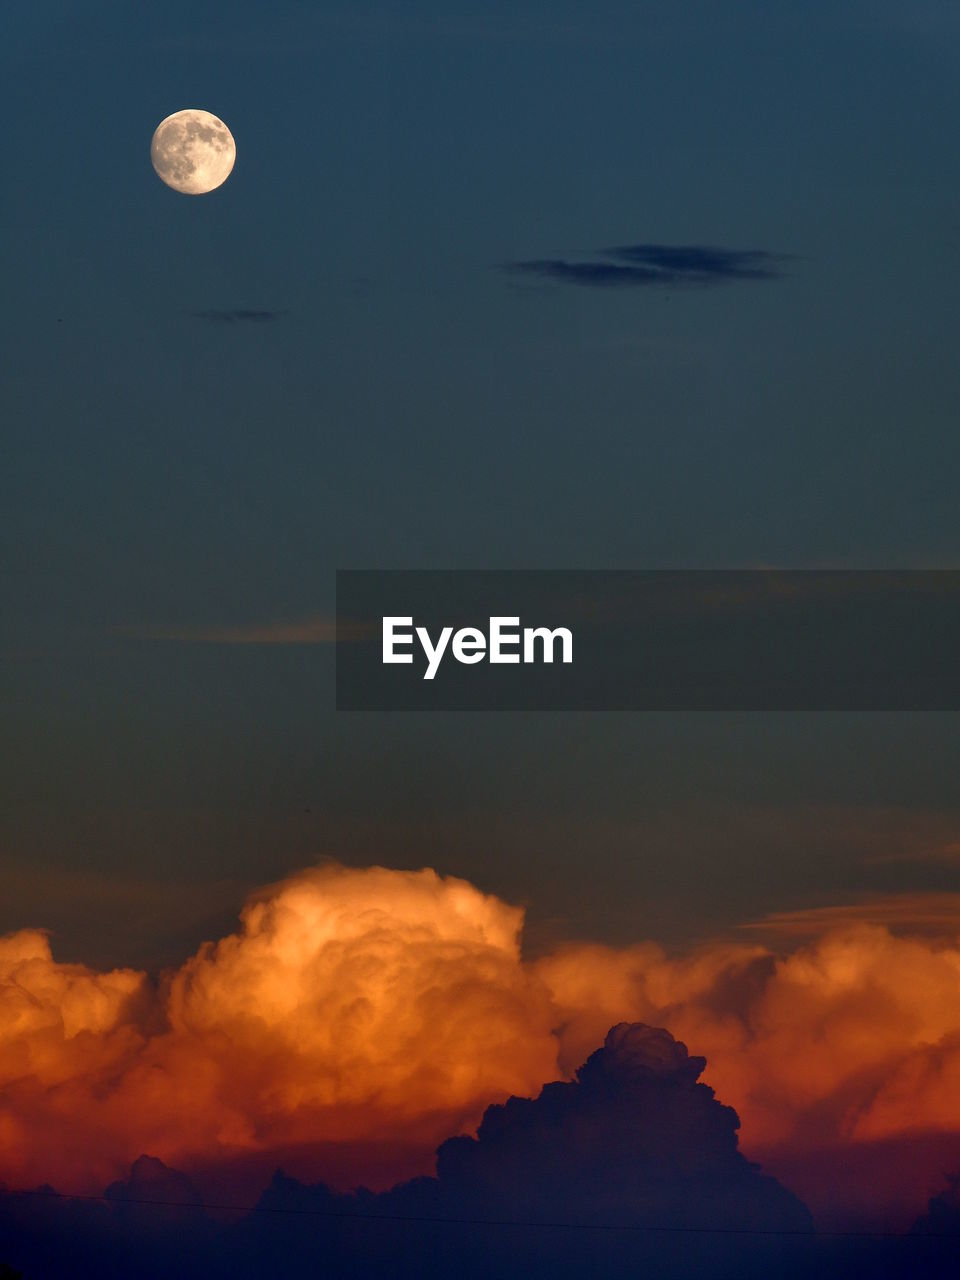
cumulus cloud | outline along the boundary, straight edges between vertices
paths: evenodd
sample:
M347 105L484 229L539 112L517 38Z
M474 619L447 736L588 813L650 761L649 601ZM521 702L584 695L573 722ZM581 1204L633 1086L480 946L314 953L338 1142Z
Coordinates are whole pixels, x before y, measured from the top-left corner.
M127 969L98 974L81 965L55 963L47 938L41 931L25 930L0 940L0 1183L16 1185L53 1176L76 1176L79 1169L88 1164L87 1178L96 1178L112 1166L97 1161L97 1095L113 1086L144 1046L154 997L144 975ZM116 1157L115 1138L107 1137L106 1142Z
M119 1179L106 1188L103 1198L112 1202L167 1207L183 1205L201 1206L202 1198L198 1190L187 1176L165 1165L161 1160L149 1155L141 1155L134 1163L127 1178Z
M674 959L650 944L623 950L570 945L536 965L562 1015L561 1066L576 1060L617 1008L623 1016L659 1023L703 1050L710 1063L709 1080L739 1111L748 1148L758 1150L780 1143L844 1143L927 1129L960 1129L960 1090L951 1095L944 1087L960 1063L960 943L892 935L884 926L846 923L784 954L745 944L717 944Z
M551 1275L765 1276L780 1271L787 1239L790 1260L806 1259L812 1225L808 1210L789 1192L746 1160L737 1149L737 1115L698 1080L705 1063L665 1031L640 1024L619 1024L569 1081L549 1083L533 1098L514 1097L487 1110L475 1136L451 1139L439 1147L436 1178L422 1178L375 1196L362 1191L346 1197L277 1173L257 1206L264 1214L298 1214L309 1224L293 1231L276 1220L247 1221L248 1255L274 1256L280 1243L306 1275L344 1270L379 1276L402 1261L403 1274L462 1277Z
M664 1028L708 1058L704 1080L740 1115L743 1150L776 1172L773 1154L784 1150L865 1151L873 1144L912 1141L918 1135L960 1133L960 938L892 934L876 917L822 915L817 936L719 942L672 956L651 942L624 948L572 943L529 963L521 955L522 912L465 882L426 870L349 869L328 863L264 890L246 904L236 933L204 947L155 985L131 969L104 973L55 961L45 934L27 930L0 940L0 1180L20 1187L48 1180L68 1190L100 1190L145 1152L194 1174L248 1161L260 1177L277 1163L343 1187L366 1181L381 1187L433 1168L434 1149L450 1135L474 1132L487 1106L534 1093L546 1082L570 1079L612 1026L625 1020ZM923 1194L915 1162L910 1169L911 1194Z
M762 1176L737 1149L738 1117L733 1109L718 1102L711 1087L697 1082L707 1063L662 1029L621 1022L608 1033L602 1046L576 1071L574 1081L548 1084L536 1099L514 1098L487 1111L476 1137L451 1138L438 1152L438 1179L441 1190L459 1210L551 1221L701 1229L804 1231L813 1226L808 1211L772 1179Z
M543 988L520 962L519 941L522 913L466 883L431 872L394 872L379 868L357 871L329 867L299 877L247 904L239 933L204 948L173 977L166 1000L173 1033L182 1041L203 1042L210 1060L224 1047L228 1091L239 1118L254 1097L261 1138L268 1130L274 1139L377 1137L433 1115L441 1126L456 1125L488 1101L516 1088L527 1088L556 1072L556 1048L549 1031L552 1011Z
M298 1145L406 1142L426 1165L439 1140L476 1122L487 1103L557 1076L548 993L519 957L520 911L462 881L425 871L352 870L328 864L273 887L247 903L238 933L204 947L153 991L144 975L127 971L104 974L54 962L44 935L24 931L3 940L0 961L0 1133L4 1141L2 1178L11 1185L51 1179L72 1189L94 1189L146 1150L165 1160L231 1158Z
M436 1176L419 1178L378 1194L364 1189L344 1194L276 1172L252 1211L214 1231L191 1179L154 1157L140 1156L127 1177L109 1186L100 1205L0 1197L0 1240L11 1218L14 1238L26 1257L41 1255L75 1271L81 1259L116 1260L120 1274L259 1276L272 1273L281 1257L285 1276L338 1274L473 1277L619 1275L650 1271L661 1276L711 1275L766 1276L782 1261L781 1236L794 1260L812 1245L810 1213L792 1194L745 1159L737 1149L737 1116L698 1080L705 1064L663 1029L621 1023L576 1072L572 1081L549 1083L532 1098L513 1097L486 1110L476 1136L455 1138L439 1147Z

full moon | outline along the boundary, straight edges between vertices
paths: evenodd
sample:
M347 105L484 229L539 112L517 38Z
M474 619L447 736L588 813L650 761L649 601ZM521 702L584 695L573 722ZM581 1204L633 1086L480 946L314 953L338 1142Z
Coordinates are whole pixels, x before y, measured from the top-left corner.
M236 153L234 138L225 124L215 115L201 109L184 109L168 116L156 127L151 144L151 161L158 176L166 185L183 194L196 195L210 192L223 184L233 169Z

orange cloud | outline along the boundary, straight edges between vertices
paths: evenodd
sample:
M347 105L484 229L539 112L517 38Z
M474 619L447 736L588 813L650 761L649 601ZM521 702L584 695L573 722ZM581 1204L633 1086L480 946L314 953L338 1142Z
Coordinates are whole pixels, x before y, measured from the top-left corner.
M745 930L767 938L810 937L864 923L875 924L888 929L909 933L954 938L960 936L960 893L940 892L889 895L853 903L775 913L760 921L741 926Z
M621 1017L661 1024L707 1057L706 1079L741 1116L744 1146L755 1153L780 1144L827 1145L926 1130L960 1129L960 1091L948 1088L960 1069L960 944L915 937L896 937L885 927L825 914L822 935L779 957L762 945L717 944L675 959L651 945L619 950L569 945L536 965L564 1019L560 1063L565 1067L595 1041L616 1007Z
M309 1132L320 1138L375 1138L436 1115L441 1130L475 1116L480 1105L517 1089L531 1089L556 1072L556 1048L550 1034L551 1009L545 991L520 961L521 912L463 882L427 871L352 870L331 866L299 876L247 904L239 933L202 949L173 978L166 1001L173 1035L182 1041L201 1043L212 1060L226 1047L233 1075L245 1073L237 1057L255 1065L234 1099L238 1115L254 1101L261 1134L286 1142Z
M3 1180L12 1185L48 1179L73 1187L98 1187L145 1150L172 1163L315 1143L404 1141L429 1153L451 1133L476 1124L486 1105L514 1093L529 1093L558 1074L547 991L520 959L521 912L463 882L428 871L351 870L331 865L296 876L248 903L238 933L204 947L151 993L144 975L126 971L104 974L54 962L43 934L17 933L0 943L0 1085L8 1085L0 1102Z
M357 1167L357 1151L405 1148L408 1174L425 1171L440 1140L475 1127L487 1105L570 1074L621 1020L664 1026L708 1061L704 1079L741 1115L743 1148L756 1158L778 1150L847 1147L929 1133L960 1132L960 937L898 936L878 922L883 912L805 915L806 939L782 930L777 950L758 941L717 942L676 957L649 942L621 949L572 943L530 964L521 955L522 912L467 883L426 870L349 869L328 863L266 889L246 904L237 933L204 947L154 987L141 972L102 972L54 961L45 934L28 930L0 939L0 1179L12 1186L51 1181L65 1189L98 1190L144 1151L184 1168L262 1158L294 1149L352 1152L341 1164L345 1181L377 1176ZM949 923L954 904L924 901L925 912Z

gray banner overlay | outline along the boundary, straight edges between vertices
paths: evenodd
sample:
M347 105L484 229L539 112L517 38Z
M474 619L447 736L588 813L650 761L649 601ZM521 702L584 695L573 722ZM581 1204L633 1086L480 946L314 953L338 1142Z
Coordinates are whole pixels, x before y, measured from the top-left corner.
M337 707L351 710L960 710L960 571L757 571L340 571L337 575ZM384 662L385 634L392 661Z

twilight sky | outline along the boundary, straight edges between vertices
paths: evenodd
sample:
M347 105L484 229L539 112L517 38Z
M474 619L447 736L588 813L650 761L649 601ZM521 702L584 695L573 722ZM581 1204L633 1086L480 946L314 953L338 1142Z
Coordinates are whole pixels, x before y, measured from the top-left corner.
M329 645L290 644L290 626L330 615L336 567L511 567L956 566L959 378L955 344L960 158L945 147L960 113L956 8L938 0L786 3L350 3L95 5L7 0L0 64L8 125L2 198L4 435L0 483L3 573L0 929L51 926L59 958L156 967L228 927L249 889L332 854L348 865L434 866L529 907L526 944L533 952L569 937L685 944L767 916L891 894L890 917L913 918L957 881L959 728L956 716L336 716ZM237 168L221 191L193 200L166 190L149 167L149 138L161 117L188 105L221 115L237 138Z

